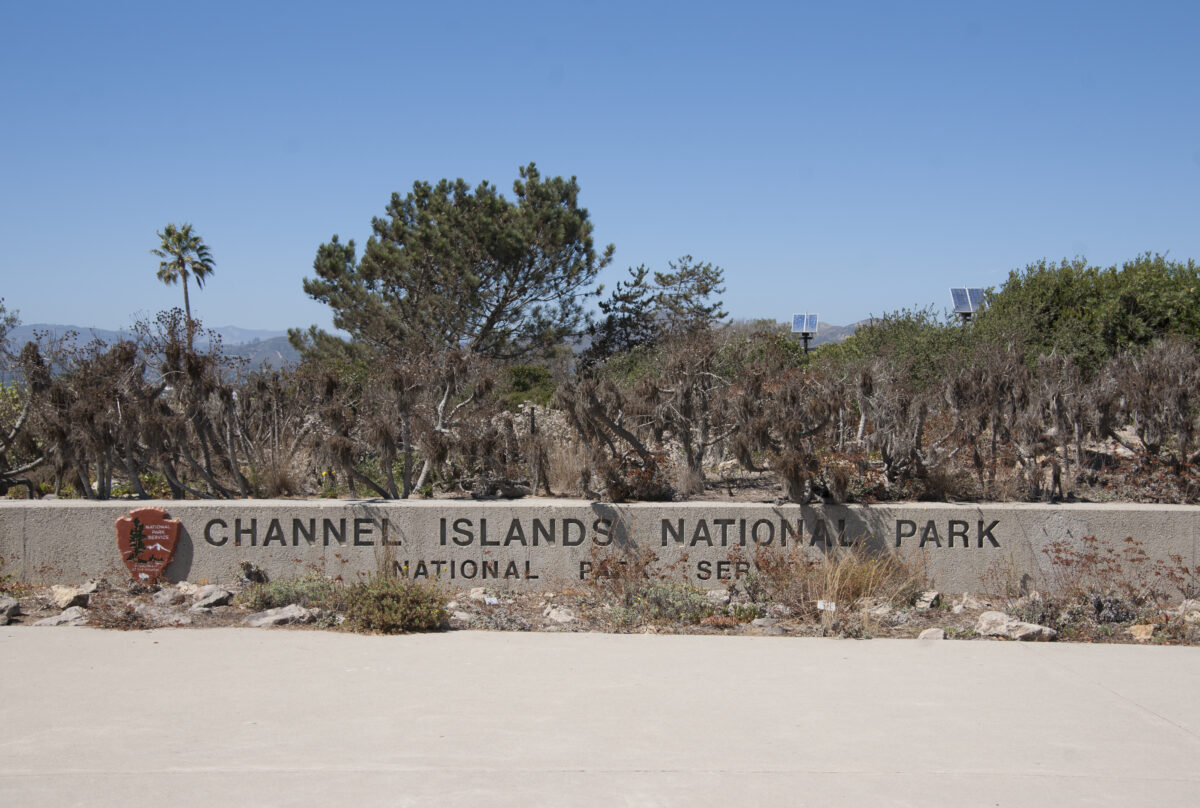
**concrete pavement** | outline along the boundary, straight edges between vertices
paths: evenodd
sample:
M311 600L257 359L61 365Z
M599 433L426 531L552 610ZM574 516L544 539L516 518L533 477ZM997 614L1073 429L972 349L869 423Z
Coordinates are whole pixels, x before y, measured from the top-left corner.
M376 637L323 632L243 629L110 632L87 629L0 627L0 804L14 806L404 806L570 805L575 806L905 805L936 806L1122 805L1193 806L1200 802L1200 648L874 640L458 632L436 635Z

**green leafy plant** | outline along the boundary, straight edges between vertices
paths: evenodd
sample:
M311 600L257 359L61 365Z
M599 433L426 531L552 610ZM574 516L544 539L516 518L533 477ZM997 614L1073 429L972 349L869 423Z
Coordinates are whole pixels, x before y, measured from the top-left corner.
M340 595L340 586L335 582L315 574L311 574L297 578L276 580L260 584L253 584L238 595L237 602L249 609L259 611L295 604L310 608L334 608Z
M344 589L343 598L347 626L356 631L388 634L435 631L444 627L448 619L446 607L447 597L435 586L384 576L376 576L370 580L352 585Z

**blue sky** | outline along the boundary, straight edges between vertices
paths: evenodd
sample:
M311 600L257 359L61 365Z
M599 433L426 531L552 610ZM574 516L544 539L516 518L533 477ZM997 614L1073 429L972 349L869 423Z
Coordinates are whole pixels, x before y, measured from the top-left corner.
M0 293L23 320L112 328L182 301L181 290L156 281L155 234L168 222L191 222L212 249L218 268L192 305L206 324L279 329L331 321L327 309L302 294L317 246L335 233L362 242L393 191L406 193L414 181L458 177L510 189L518 167L534 160L544 174L577 175L599 244L616 244L616 260L603 279L610 286L633 264L660 268L684 253L726 269L726 307L734 316L780 318L807 309L838 325L904 306L949 305L949 285L994 285L1031 260L1080 256L1107 266L1149 250L1200 259L1200 78L1194 54L1198 3L407 3L18 3L0 5Z

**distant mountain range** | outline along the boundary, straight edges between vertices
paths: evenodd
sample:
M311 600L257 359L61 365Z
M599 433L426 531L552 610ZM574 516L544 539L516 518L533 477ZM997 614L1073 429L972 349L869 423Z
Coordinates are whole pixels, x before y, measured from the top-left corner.
M858 328L870 323L869 318L844 326L839 326L819 321L817 333L811 344L815 346L823 344L843 341L853 334Z
M285 331L241 328L237 326L223 326L210 329L206 328L197 334L197 345L202 347L208 344L209 331L219 334L224 352L228 355L246 358L251 369L281 368L286 365L299 363L299 353L290 345ZM110 344L132 336L132 332L125 330L118 331L59 324L37 323L17 326L9 334L10 345L19 346L35 338L35 334L48 334L52 336L64 336L72 332L76 334L76 343L85 343L96 339Z

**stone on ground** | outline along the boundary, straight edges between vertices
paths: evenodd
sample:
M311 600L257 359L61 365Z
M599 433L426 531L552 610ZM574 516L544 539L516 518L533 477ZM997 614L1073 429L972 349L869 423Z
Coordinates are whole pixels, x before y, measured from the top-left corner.
M1154 633L1156 627L1152 624L1133 625L1126 629L1126 632L1138 642L1145 642L1150 640Z
M1024 622L1014 622L1009 625L1007 635L1012 639L1022 641L1046 641L1054 639L1057 635L1057 631L1045 626Z
M154 593L151 598L152 602L156 605L165 607L178 605L184 602L186 596L183 592L176 588L166 588Z
M226 605L231 602L234 596L232 592L224 588L217 585L208 585L203 587L196 593L195 598L194 608L209 608Z
M246 624L255 627L270 627L291 624L312 622L314 615L310 610L297 604L292 604L287 606L271 609L253 614L246 618Z
M16 598L8 596L4 596L0 598L0 626L7 625L20 611L19 603Z
M976 633L983 636L1001 636L1020 641L1029 641L1052 640L1057 636L1057 631L1048 627L1016 620L1003 612L993 611L987 611L980 615L976 625Z
M79 606L73 606L68 608L58 615L40 620L32 624L34 626L81 626L86 624L88 617L88 610Z
M977 634L984 636L1001 636L1007 634L1008 626L1012 619L1007 614L996 611L986 611L979 616L975 630Z
M573 622L577 619L576 615L570 608L555 606L549 607L544 611L544 616L554 622L562 624Z
M723 607L729 604L730 600L730 594L728 589L714 589L706 591L706 596L710 603L718 607Z
M52 597L55 604L59 609L65 609L77 606L84 607L88 605L90 595L96 591L95 584L78 587L62 585L55 585L51 587Z
M928 610L937 606L940 602L941 598L939 592L935 590L928 590L920 593L916 601L916 608L921 611Z

